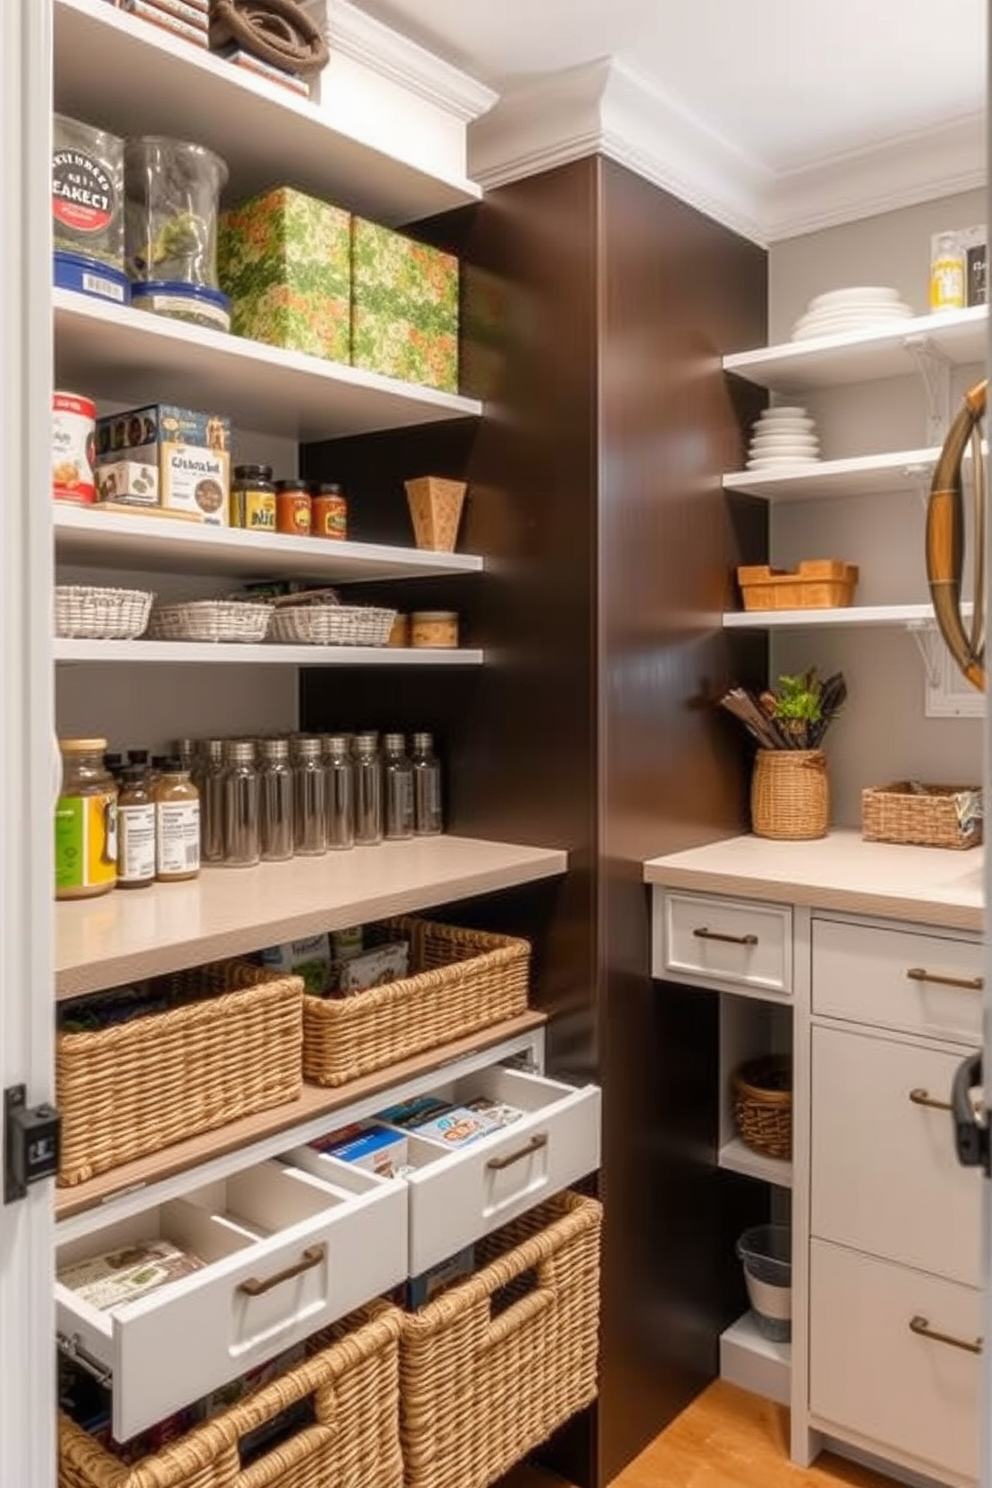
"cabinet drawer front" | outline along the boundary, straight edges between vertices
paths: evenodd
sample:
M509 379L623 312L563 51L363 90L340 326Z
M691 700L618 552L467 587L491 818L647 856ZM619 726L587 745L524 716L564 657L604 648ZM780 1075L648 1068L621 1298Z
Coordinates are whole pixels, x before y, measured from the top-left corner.
M113 1372L113 1433L121 1441L260 1364L403 1279L406 1271L407 1213L403 1184L387 1183L340 1163L331 1183L271 1162L257 1165L232 1179L98 1232L72 1247L76 1254L97 1254L143 1238L167 1238L209 1260L202 1269L112 1311L98 1311L64 1286L56 1287L58 1327ZM257 1203L274 1218L281 1210L286 1222L271 1224L264 1238L250 1238L262 1225L244 1211ZM224 1234L216 1246L211 1232L219 1226Z
M728 985L759 996L792 995L792 910L788 907L705 895L665 892L655 897L654 952L654 977Z
M836 1427L920 1460L934 1477L948 1473L977 1478L981 1359L973 1353L913 1330L912 1325L973 1344L980 1334L981 1300L980 1292L815 1240L811 1247L810 1292L810 1407L819 1424Z
M813 1013L976 1045L981 1042L983 950L981 944L900 929L884 929L819 919L813 920L812 1003Z
M971 1285L979 1285L982 1185L980 1172L957 1164L950 1113L923 1102L948 1102L958 1056L836 1029L816 1027L812 1037L812 1103L811 1226L813 1234Z

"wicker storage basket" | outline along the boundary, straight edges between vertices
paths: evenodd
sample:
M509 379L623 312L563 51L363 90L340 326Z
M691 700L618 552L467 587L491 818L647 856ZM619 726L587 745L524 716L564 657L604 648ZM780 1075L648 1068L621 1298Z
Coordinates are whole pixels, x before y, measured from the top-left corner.
M851 605L859 574L858 566L838 560L804 560L795 571L779 570L766 565L741 566L736 570L745 611L758 611L847 607Z
M979 845L983 839L982 817L975 812L981 809L981 792L978 787L928 785L916 788L909 782L897 782L884 787L868 787L862 791L862 833L864 840L955 849L965 849Z
M819 750L772 750L758 749L751 784L751 813L753 834L765 838L783 840L808 840L823 837L828 830L830 803L825 754Z
M58 585L55 590L55 635L60 638L115 639L133 639L141 635L146 629L154 595L150 591L73 585Z
M271 638L279 643L352 646L386 646L396 611L366 606L322 605L277 606L272 617Z
M335 1341L185 1436L129 1467L63 1415L58 1418L58 1488L333 1488L404 1488L398 1425L398 1352L402 1314L385 1303L372 1303L329 1331ZM246 1468L241 1468L240 1442L290 1408L309 1399L316 1419Z
M269 605L227 600L206 600L173 605L159 605L153 610L149 626L149 637L162 640L256 643L265 639L269 629L272 612Z
M258 984L88 1032L60 1032L56 1046L56 1098L63 1122L58 1184L69 1187L139 1157L259 1111L296 1099L301 1090L302 979L280 975Z
M544 1204L475 1247L481 1269L405 1319L401 1348L400 1382L402 1435L406 1488L485 1488L596 1396L597 1382L601 1208L597 1201L565 1192Z
M742 1141L752 1150L774 1158L789 1160L792 1153L792 1064L788 1056L764 1056L744 1063L732 1078L734 1119Z

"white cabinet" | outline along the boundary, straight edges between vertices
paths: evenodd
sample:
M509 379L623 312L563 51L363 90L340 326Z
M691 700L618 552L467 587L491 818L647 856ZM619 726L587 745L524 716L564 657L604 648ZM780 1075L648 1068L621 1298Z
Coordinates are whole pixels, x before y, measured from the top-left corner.
M726 987L764 997L771 995L788 996L792 985L792 912L788 906L736 901L711 895L670 893L655 896L653 976Z

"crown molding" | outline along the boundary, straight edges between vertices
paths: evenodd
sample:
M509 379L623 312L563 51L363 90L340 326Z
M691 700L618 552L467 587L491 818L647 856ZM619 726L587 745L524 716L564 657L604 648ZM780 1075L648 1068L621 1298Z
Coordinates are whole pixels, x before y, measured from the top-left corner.
M466 123L475 120L492 108L499 96L496 92L344 0L335 0L328 8L328 42L332 49L426 100Z

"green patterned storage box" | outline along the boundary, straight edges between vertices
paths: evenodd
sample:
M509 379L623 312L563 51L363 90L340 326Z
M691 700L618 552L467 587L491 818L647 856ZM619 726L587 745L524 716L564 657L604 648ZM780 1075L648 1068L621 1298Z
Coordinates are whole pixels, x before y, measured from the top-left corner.
M352 223L352 360L355 365L411 382L451 392L458 392L458 334L459 266L456 257L419 243L392 230L356 217Z
M255 198L222 215L219 242L220 285L232 300L232 332L247 338L341 362L350 361L351 244L349 212L283 186Z

